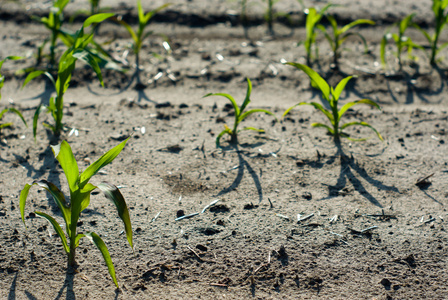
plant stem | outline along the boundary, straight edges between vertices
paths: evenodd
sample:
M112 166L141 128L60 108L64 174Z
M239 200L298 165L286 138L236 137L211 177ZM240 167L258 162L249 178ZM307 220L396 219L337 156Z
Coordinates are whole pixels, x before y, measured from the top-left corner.
M75 243L70 242L70 251L68 255L68 266L70 267L74 267L76 263L75 258L75 256L76 248L72 248L72 245Z

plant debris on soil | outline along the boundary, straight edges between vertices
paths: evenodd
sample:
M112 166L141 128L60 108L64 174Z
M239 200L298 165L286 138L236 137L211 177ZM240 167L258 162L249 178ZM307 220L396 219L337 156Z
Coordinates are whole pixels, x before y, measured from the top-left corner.
M67 194L65 177L50 148L57 140L40 123L35 143L31 126L25 127L15 115L5 115L4 121L14 122L14 127L2 129L0 163L0 298L17 299L436 299L448 299L448 238L445 227L448 199L448 79L447 49L439 53L443 60L433 69L422 51L414 49L419 61L406 60L402 74L392 59L386 71L380 64L380 40L387 27L408 13L417 12L416 22L431 27L431 1L411 1L405 5L397 1L333 1L350 7L333 10L340 23L359 18L373 19L378 25L360 29L368 44L369 53L364 55L362 44L355 39L347 41L338 72L331 70L331 50L323 38L319 40L320 60L313 68L333 85L348 75L356 75L340 98L342 103L368 97L381 105L381 111L361 106L346 112L346 122L363 120L375 127L386 140L381 143L369 129L349 129L352 136L371 137L365 142L343 141L339 149L325 130L310 127L311 122L325 122L325 117L306 107L294 109L284 119L279 118L287 108L301 101L320 101L319 93L311 88L306 75L294 68L280 64L281 60L304 63L305 49L296 44L306 36L297 1L281 1L277 10L294 13L298 23L292 27L283 22L274 23L275 37L268 36L261 12L254 10L246 39L242 26L228 12L239 8L228 1L179 1L149 24L152 30L169 38L173 52L166 59L156 60L151 53L163 53L163 37L151 36L143 45L141 57L143 87L130 86L131 74L108 70L103 72L105 88L100 87L91 70L80 63L71 80L76 83L66 92L64 121L67 127L61 138L69 141L81 170L128 136L132 136L120 156L92 179L93 184L99 183L104 175L119 186L129 208L134 236L134 254L127 246L123 226L112 203L100 194L92 195L90 206L80 215L80 232L96 231L106 243L114 263L120 290L116 289L99 251L84 239L78 249L76 270L68 269L64 249L52 226L34 214L35 210L51 213L59 222L62 218L51 196L43 190L34 189L30 192L25 213L27 229L22 224L19 209L19 194L25 184L41 178L53 182ZM43 26L31 20L30 15L43 15L50 6L44 1L23 1L0 3L0 21L4 29L1 40L0 57L35 54L47 33ZM5 76L1 105L19 108L30 126L37 105L48 102L53 92L43 77L20 89L24 78L14 72L33 63L30 58L24 61L5 62L2 72ZM230 93L240 102L246 91L246 76L253 82L251 107L273 111L280 120L261 114L252 114L242 125L265 129L265 133L241 131L236 146L223 137L220 150L215 147L216 135L235 118L222 100L202 97L208 93ZM123 29L112 23L103 23L97 35L113 55L122 58L131 40ZM137 16L134 2L103 1L105 5L131 19ZM424 43L425 39L419 32L409 29L413 42ZM67 15L73 14L81 3L75 0ZM446 30L441 37L441 43L448 41ZM40 122L51 118L42 113Z

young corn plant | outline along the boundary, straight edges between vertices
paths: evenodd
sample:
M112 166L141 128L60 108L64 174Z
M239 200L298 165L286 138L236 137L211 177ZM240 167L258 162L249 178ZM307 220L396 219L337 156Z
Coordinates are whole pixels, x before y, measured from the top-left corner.
M437 62L436 58L439 52L448 45L448 41L439 46L438 43L440 35L448 20L448 0L433 0L432 9L435 19L435 32L431 35L426 31L416 24L414 25L417 29L422 32L425 37L430 45L430 49L431 49L429 57L431 66L436 66Z
M9 112L10 113L16 114L22 121L25 125L26 126L28 125L27 124L21 112L14 108L4 108L0 113L0 121L1 121L4 115ZM0 61L0 72L2 67L4 62L8 60L16 60L23 59L23 57L13 56L9 56ZM5 77L0 73L0 100L1 98L1 89L2 89L4 85ZM3 123L0 122L0 133L3 128L9 127L13 125L13 122Z
M33 118L33 134L36 139L38 119L42 110L45 109L50 113L54 120L54 125L44 123L44 126L51 129L55 136L59 136L64 126L62 122L63 117L64 95L70 85L71 77L78 59L82 60L91 66L99 78L101 85L104 85L100 68L96 60L89 52L85 50L92 40L93 38L93 33L88 34L84 34L84 29L95 23L99 23L112 16L113 14L104 13L91 16L84 23L80 30L76 34L75 40L73 42L73 46L66 50L60 59L57 78L56 81L49 72L43 71L35 71L30 73L26 78L23 84L23 87L27 85L33 79L41 75L45 75L50 79L54 86L56 91L56 99L53 97L51 98L48 106L41 104L37 108Z
M248 85L245 99L239 108L235 100L231 95L223 93L209 93L203 97L216 96L221 96L227 98L231 103L233 107L235 116L233 129L231 129L226 125L224 125L225 129L217 136L216 141L216 145L219 149L221 138L226 134L230 135L231 139L230 142L234 144L238 143L238 133L243 130L251 130L259 132L264 132L264 129L259 129L252 127L245 127L242 129L238 129L239 124L247 117L252 114L257 112L263 113L274 116L276 118L274 114L268 110L262 109L254 109L243 112L251 101L250 97L252 89L251 79L247 78Z
M26 202L31 186L36 185L48 191L52 196L62 214L63 219L65 223L65 233L60 225L55 218L43 212L35 211L35 214L47 220L53 227L55 231L60 238L64 249L68 257L68 267L75 267L76 263L75 258L76 249L79 245L80 240L85 237L89 239L100 250L114 283L118 287L114 266L107 247L99 235L93 232L78 233L78 223L81 212L87 208L90 202L90 195L97 188L102 191L109 200L113 201L117 209L119 216L124 223L127 240L133 250L132 228L128 209L123 196L117 187L109 183L101 183L96 186L88 182L101 169L113 161L123 149L129 138L107 152L96 161L79 174L78 166L69 144L65 141L56 146L52 146L52 150L56 158L59 162L65 174L69 186L70 194L70 202L67 202L64 193L52 183L45 180L34 181L31 185L27 183L20 194L20 211L22 220L26 229L25 218L25 208Z
M312 7L310 8L306 8L303 12L307 15L306 20L306 38L304 43L306 54L306 62L308 66L312 65L312 58L318 59L318 47L316 44L317 33L316 30L317 25L318 25L328 9L334 5L328 4L321 9ZM312 52L314 47L315 56L313 58Z
M135 62L136 70L135 75L137 82L137 86L141 86L140 71L140 51L144 40L154 32L150 31L145 33L146 28L154 15L164 9L170 5L169 3L162 5L155 9L146 13L146 15L144 11L140 0L137 1L138 12L139 26L136 32L130 25L120 18L116 18L115 21L124 26L131 36L133 40L133 44L132 46L135 56Z
M329 86L329 84L316 72L307 66L302 64L288 62L287 64L295 67L303 71L307 74L311 81L312 86L320 90L324 99L330 107L329 111L319 103L313 102L301 102L287 109L283 115L284 116L288 114L295 107L303 105L310 105L322 112L330 122L331 126L321 123L313 123L311 127L323 127L333 136L336 143L340 143L340 138L346 138L356 141L366 140L364 139L352 139L348 133L344 132L344 129L353 126L362 126L370 128L375 132L379 139L383 141L383 138L377 130L369 124L365 122L350 122L341 125L341 118L347 110L355 105L362 104L369 105L380 110L379 105L371 100L367 99L362 99L347 103L338 110L338 100L346 85L353 76L349 76L341 80L335 88Z
M405 31L407 30L409 26L413 26L412 20L416 13L409 15L399 22L393 24L386 32L383 36L380 47L380 52L381 60L383 67L386 67L386 46L391 39L395 44L397 50L395 53L396 59L398 63L400 73L402 70L403 64L401 54L404 50L407 50L408 56L411 59L415 59L412 55L413 48L422 48L413 42L411 38L405 35ZM391 29L398 26L398 33L390 33Z
M50 37L44 40L43 44L38 48L37 63L39 65L42 59L42 53L45 46L50 41L50 53L49 58L50 62L50 68L54 67L56 63L56 46L58 38L61 33L61 27L64 22L64 18L63 11L70 1L71 0L54 0L53 5L47 17L38 18L36 17L32 17L45 26L50 32Z
M321 24L317 24L316 27L321 30L324 35L328 41L332 49L333 53L333 69L339 70L339 60L342 45L348 37L353 36L358 36L363 43L366 54L368 51L367 44L365 38L358 32L348 32L353 28L359 25L363 25L367 24L369 25L373 25L376 23L374 21L365 19L359 19L352 22L340 28L337 23L336 19L332 15L327 15L326 17L330 23L332 30L331 35L327 29Z

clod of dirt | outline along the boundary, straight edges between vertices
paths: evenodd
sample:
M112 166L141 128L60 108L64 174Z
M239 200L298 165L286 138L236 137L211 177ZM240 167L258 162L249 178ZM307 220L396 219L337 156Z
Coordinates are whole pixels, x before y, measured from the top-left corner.
M112 140L121 142L122 141L126 140L129 136L127 135L113 135L115 136L110 136L109 139Z
M431 174L427 176L421 177L416 181L415 185L421 189L421 190L425 190L426 189L432 184L430 180L428 179L434 175L434 173Z
M210 211L216 213L222 213L230 211L230 210L227 206L223 204L218 204L220 205L217 205L210 207Z
M195 246L197 247L196 248L201 251L204 252L208 251L208 248L206 246L199 244Z
M389 279L385 278L383 278L380 283L383 285L386 290L390 290L391 288L391 283Z
M221 230L209 227L205 228L200 228L199 231L200 232L208 236L214 235L220 232L221 232Z
M176 213L176 217L178 218L184 216L185 214L186 213L182 210L178 210Z
M415 268L417 266L416 263L415 258L413 254L411 254L409 255L403 259L404 261L408 263L410 267Z
M174 145L171 145L163 148L157 149L157 151L164 152L168 152L177 154L184 149L183 147L178 144Z
M312 194L309 192L305 192L302 194L302 198L307 200L311 200L312 198Z
M257 205L252 204L254 203L248 203L250 204L245 204L243 208L247 210L253 209L259 206Z
M170 107L172 106L170 102L166 101L168 102L157 103L155 106L155 108L163 108Z
M215 223L220 226L224 226L225 225L224 221L220 219L221 220L219 220Z

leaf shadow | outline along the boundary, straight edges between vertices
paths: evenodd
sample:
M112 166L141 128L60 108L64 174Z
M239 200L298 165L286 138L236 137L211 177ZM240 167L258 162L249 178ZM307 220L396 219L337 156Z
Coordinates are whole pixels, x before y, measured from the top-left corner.
M7 300L15 300L16 298L16 288L18 273L20 272L16 272L13 280L10 287Z
M263 198L263 192L260 180L256 173L244 157L243 151L239 150L239 144L231 144L229 148L234 149L238 156L239 166L237 175L232 183L229 187L225 188L218 193L217 196L221 196L230 192L236 189L240 184L244 176L245 170L246 168L253 180L258 194L259 202L261 202Z
M64 295L64 291L66 288L66 300L75 300L76 298L74 290L74 275L75 271L72 267L67 267L66 276L64 283L60 290L55 298L55 300L59 300Z
M372 204L378 207L383 208L382 204L370 193L369 193L360 180L355 174L356 173L362 178L370 184L381 190L391 191L399 193L399 189L394 186L389 186L371 177L363 167L358 164L352 154L350 157L344 152L340 141L335 141L335 145L337 150L335 155L331 157L327 164L333 164L338 158L340 161L340 172L336 185L328 185L328 196L319 200L327 200L339 196L347 186L347 180L351 183L355 190Z

